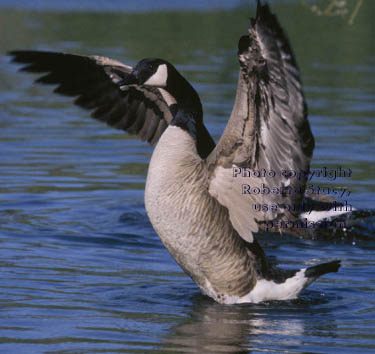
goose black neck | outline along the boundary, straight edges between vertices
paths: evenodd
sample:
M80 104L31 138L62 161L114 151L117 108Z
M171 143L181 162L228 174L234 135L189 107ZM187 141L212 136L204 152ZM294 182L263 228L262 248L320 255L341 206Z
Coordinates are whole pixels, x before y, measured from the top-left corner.
M171 93L176 100L177 103L171 107L173 118L171 125L178 126L186 131L194 138L199 156L204 160L215 147L215 143L203 123L203 112L201 102L198 94L185 78L174 69L173 75L169 74L169 76L166 89Z
M167 89L173 96L176 99L178 108L192 115L196 121L202 121L203 117L203 112L201 102L198 94L190 84L177 70L173 68L173 72L168 74Z

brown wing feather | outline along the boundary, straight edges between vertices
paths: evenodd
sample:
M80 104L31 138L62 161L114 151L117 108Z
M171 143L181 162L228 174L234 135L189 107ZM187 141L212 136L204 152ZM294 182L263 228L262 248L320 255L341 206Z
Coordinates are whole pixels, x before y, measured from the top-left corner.
M118 61L103 57L95 56L85 56L63 53L36 51L13 51L9 53L13 58L12 62L26 64L20 70L35 73L46 73L35 81L44 84L54 84L58 85L54 92L64 95L76 97L74 103L83 108L92 111L91 117L105 122L113 127L127 131L132 134L139 134L142 140L146 140L153 144L158 140L172 118L168 105L157 88L146 87L136 85L120 86L119 82L126 78L132 71L132 67L125 65ZM166 123L160 125L161 120Z
M242 230L242 237L249 240L251 231L256 231L254 220L262 221L271 220L277 217L295 217L301 204L306 181L304 177L300 180L283 176L282 170L308 171L314 145L314 141L307 118L307 108L302 89L299 71L290 44L277 19L270 11L268 5L261 5L259 1L256 19L252 20L248 35L241 37L238 52L240 64L240 71L235 104L228 124L216 148L206 160L211 174L210 193L229 209L235 228ZM261 189L265 186L271 189L285 187L289 185L300 189L302 193L281 194L242 194L243 183ZM233 177L233 166L255 170L275 171L277 175L257 178ZM279 205L276 210L261 212L254 212L254 204ZM287 205L295 207L297 211L291 213L286 210Z

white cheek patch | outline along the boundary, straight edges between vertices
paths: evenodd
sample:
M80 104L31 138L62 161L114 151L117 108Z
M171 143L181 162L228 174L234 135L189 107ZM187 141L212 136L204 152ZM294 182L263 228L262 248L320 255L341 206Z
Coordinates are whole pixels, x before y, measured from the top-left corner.
M162 87L166 87L168 74L167 67L166 63L161 65L160 64L157 70L148 80L144 82L144 85Z

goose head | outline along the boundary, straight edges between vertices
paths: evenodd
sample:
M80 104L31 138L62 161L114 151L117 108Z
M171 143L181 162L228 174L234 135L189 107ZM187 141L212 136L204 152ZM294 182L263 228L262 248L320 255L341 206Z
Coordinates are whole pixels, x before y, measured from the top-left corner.
M177 70L174 66L165 60L156 58L146 58L148 59L143 59L136 64L131 73L126 76L118 85L129 85L133 84L138 85L158 88L163 89L162 94L171 110L174 117L178 111L183 111L186 120L188 116L201 123L203 114L200 99L198 94L190 84ZM164 92L166 91L170 96L167 100Z
M140 85L157 87L162 88L166 88L168 85L169 77L175 70L173 66L169 63L162 59L152 58L148 58L140 61L136 65L130 75L128 79L128 83L132 83Z

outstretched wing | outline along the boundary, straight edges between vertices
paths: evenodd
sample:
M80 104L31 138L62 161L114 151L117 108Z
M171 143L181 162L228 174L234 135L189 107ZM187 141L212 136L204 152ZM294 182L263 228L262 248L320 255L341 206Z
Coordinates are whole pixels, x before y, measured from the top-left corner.
M168 106L173 103L173 97L161 89L136 85L123 85L133 68L118 61L98 56L84 56L64 53L37 51L27 51L21 50L8 53L13 57L12 61L16 63L27 64L20 70L35 73L47 73L35 81L39 83L58 85L54 92L65 95L77 97L74 103L86 109L92 111L91 116L96 119L103 121L116 128L124 130L132 134L138 134L142 140L146 140L152 144L157 141L172 119L172 115Z
M269 6L258 3L256 19L252 21L247 35L240 38L238 51L240 70L235 104L229 122L218 144L207 160L210 176L210 192L220 203L228 208L232 224L243 238L249 241L253 241L252 232L257 231L257 223L278 218L289 218L299 213L304 192L307 174L294 175L294 172L308 171L314 145L314 141L307 118L307 108L302 89L299 71L290 44L277 19L270 11Z

